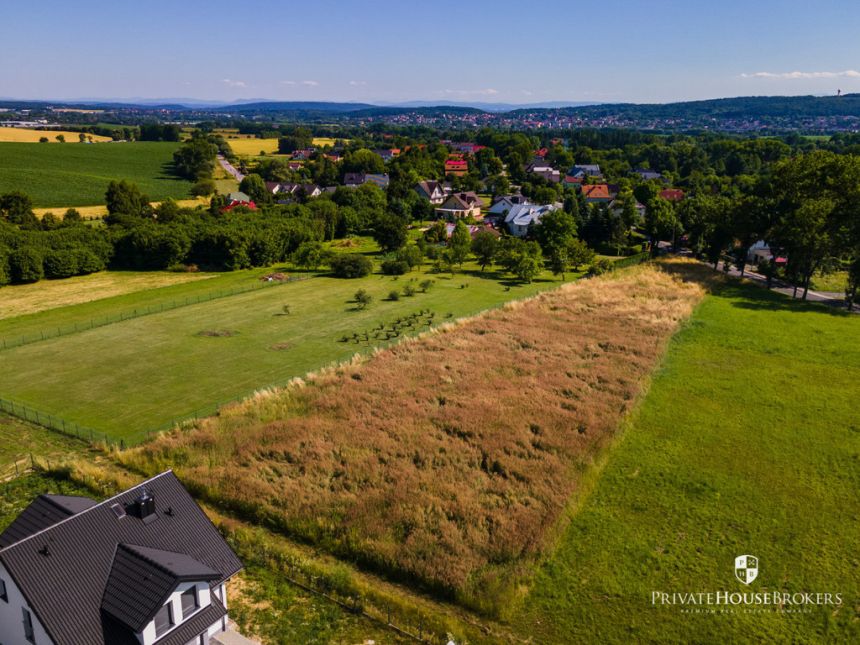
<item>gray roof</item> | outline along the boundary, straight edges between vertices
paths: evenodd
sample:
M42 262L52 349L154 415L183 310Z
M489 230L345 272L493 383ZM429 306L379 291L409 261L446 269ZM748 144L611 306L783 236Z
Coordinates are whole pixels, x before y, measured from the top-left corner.
M527 204L515 204L505 217L505 223L517 226L523 226L527 227L533 223L539 223L541 217L545 214L559 208L558 204L537 205Z
M94 500L85 497L43 494L35 499L0 535L0 549L19 541L58 522L97 504Z
M187 555L179 553L133 545L119 544L117 548L100 607L136 632L140 632L153 618L179 583L184 581L215 580L221 578L217 572Z
M171 575L175 579L191 571L202 574L205 567L218 577L210 580L210 586L216 586L240 570L241 563L214 526L172 472L168 471L145 482L146 490L155 500L154 521L145 521L129 513L120 518L112 507L130 508L143 489L141 485L63 519L0 550L0 559L53 641L59 645L69 643L93 645L121 642L119 638L107 638L106 633L116 634L116 619L101 608L110 581L112 589L120 589L119 570L115 571L115 555L122 550L126 585L137 575L130 564L135 556L149 565L136 571L145 572L135 588L145 599L156 593L147 587L159 583L144 576ZM163 642L174 642L172 631ZM182 642L186 642L197 634L192 634Z

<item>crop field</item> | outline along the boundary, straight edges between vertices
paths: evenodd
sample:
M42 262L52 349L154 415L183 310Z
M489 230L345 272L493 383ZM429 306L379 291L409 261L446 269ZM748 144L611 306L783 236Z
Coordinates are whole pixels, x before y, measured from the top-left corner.
M59 143L55 138L61 134L65 137L66 143L79 143L79 133L77 132L58 130L41 130L22 128L0 127L0 142L38 143L42 137L47 137L50 143ZM86 136L94 142L109 142L112 138L98 135L87 134Z
M44 217L47 213L51 213L58 217L62 217L68 208L75 208L84 220L98 220L104 218L108 213L107 207L104 203L98 205L78 206L42 207L33 209L35 215L39 218ZM195 208L199 206L208 207L210 202L208 197L195 197L197 198L179 199L174 200L178 206L185 208ZM154 207L160 205L161 201L154 201L149 203Z
M585 504L576 512L556 551L539 570L523 608L511 621L536 642L754 642L837 643L860 642L860 578L857 573L860 544L860 429L857 385L860 381L860 320L814 305L805 305L756 287L730 283L709 296L670 345L667 357ZM651 605L651 592L725 591L840 592L844 599L841 607L776 610L772 607L733 608L717 613ZM747 588L734 579L734 558L742 553L759 556L759 577Z
M572 494L580 488L585 473L614 434L624 413L634 404L673 331L690 313L704 292L698 284L681 282L654 268L641 267L616 275L574 283L478 316L376 354L373 358L310 377L307 385L261 394L188 428L117 456L125 463L150 471L169 463L205 497L340 556L405 579L491 614L503 614L534 559L546 548Z
M23 143L0 143L0 193L18 190L25 192L32 198L35 206L61 208L102 204L110 180L126 179L136 184L153 200L170 198L180 199L189 197L191 183L171 175L172 156L178 145L174 143L141 142L137 143L110 143L95 145L34 145Z
M269 154L276 154L278 150L278 139L274 138L265 139L253 138L229 138L227 142L235 154L241 156L257 156L262 152Z
M95 274L73 277L61 280L45 280L30 284L7 286L0 291L0 319L10 318L129 293L211 278L218 274L206 273L186 273L118 271L104 271Z
M252 393L257 388L290 380L335 361L341 361L429 327L559 285L559 280L547 276L529 285L507 285L489 271L484 275L468 264L469 273L436 275L418 271L398 278L376 275L354 281L321 277L186 306L0 352L1 396L129 442L145 439L146 432L204 408L211 413L214 404ZM243 283L258 283L259 271L142 292L0 321L0 338L13 338L131 311L176 298L215 291ZM352 300L357 289L364 288L375 298L372 305L361 311ZM402 289L408 285L417 293L390 301L389 292ZM432 287L424 294L419 282L432 279ZM406 318L422 310L426 314L412 319L408 327Z

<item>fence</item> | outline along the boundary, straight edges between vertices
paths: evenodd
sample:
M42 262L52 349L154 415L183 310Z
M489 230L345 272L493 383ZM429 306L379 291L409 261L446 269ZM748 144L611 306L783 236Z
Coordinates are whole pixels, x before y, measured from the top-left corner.
M125 443L122 439L118 441L110 437L106 433L39 411L17 402L0 398L0 410L22 419L52 430L95 444L101 442L111 446L125 447Z
M230 289L209 292L142 308L137 308L129 312L121 312L117 315L106 316L79 323L75 323L70 326L53 328L29 335L0 340L0 351L15 348L20 346L89 330L141 317L160 313L183 307L250 292L288 283L310 279L310 276L292 276L287 279L256 283Z

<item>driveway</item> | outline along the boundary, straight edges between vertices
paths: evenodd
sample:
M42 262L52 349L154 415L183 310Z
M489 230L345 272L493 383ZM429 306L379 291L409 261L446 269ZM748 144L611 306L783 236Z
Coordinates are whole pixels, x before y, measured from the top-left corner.
M219 154L217 157L219 163L223 169L227 172L239 182L243 180L245 176L226 159L226 158Z

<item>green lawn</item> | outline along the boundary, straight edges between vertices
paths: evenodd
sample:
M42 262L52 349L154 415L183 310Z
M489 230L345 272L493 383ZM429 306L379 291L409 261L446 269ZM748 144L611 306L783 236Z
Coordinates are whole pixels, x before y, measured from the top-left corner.
M84 453L87 447L84 443L5 414L0 413L0 481L15 476L31 465L31 456L37 459L59 460L73 453Z
M733 284L706 298L686 328L676 336L648 394L613 451L590 496L575 515L552 557L539 568L529 595L513 624L536 642L701 642L860 642L860 527L860 396L860 320L818 306L801 304L752 286ZM810 608L806 614L755 613L739 608L728 614L683 613L680 608L651 606L651 592L725 591L838 592L844 597L841 609ZM759 577L748 588L734 579L734 557L747 553L760 557Z
M139 142L135 143L104 143L89 145L48 145L24 143L0 143L0 194L15 190L23 191L31 197L36 207L61 207L103 204L106 190L110 180L126 179L134 183L153 200L190 197L190 182L178 178L171 173L172 156L179 144L172 143Z
M197 412L210 413L216 403L232 400L269 384L283 384L292 378L397 339L343 342L342 337L373 330L380 323L389 324L416 311L429 310L435 313L434 324L468 315L561 283L548 275L529 285L510 284L469 264L463 274L430 274L419 271L397 278L375 274L356 281L319 277L175 309L0 352L0 396L130 442L142 440L148 431ZM71 320L126 312L181 293L210 293L221 276L205 281L152 290L40 313L0 323L0 337L10 337L48 327L67 326ZM435 281L429 291L391 301L388 294L409 285L417 289L424 278ZM366 310L358 310L351 299L358 288L365 288L375 300ZM256 280L259 271L225 275L224 280ZM290 314L283 314L283 305L290 305Z

